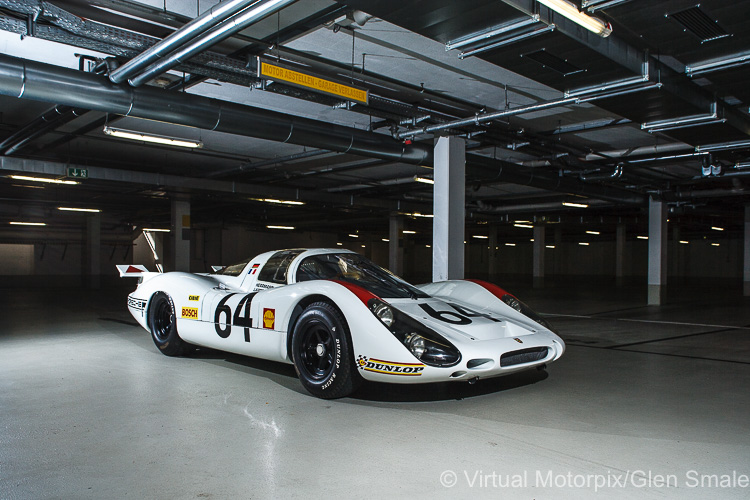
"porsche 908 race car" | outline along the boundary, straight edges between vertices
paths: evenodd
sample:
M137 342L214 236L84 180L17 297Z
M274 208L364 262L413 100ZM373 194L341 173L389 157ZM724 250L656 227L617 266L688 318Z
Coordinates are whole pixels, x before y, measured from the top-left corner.
M151 334L155 344L164 355L175 356L196 345L294 365L303 386L314 395L326 399L347 396L357 388L362 379L394 383L419 383L475 380L542 366L561 357L566 345L540 316L499 286L476 280L455 280L413 286L355 252L338 249L295 249L268 252L208 274L193 274L181 272L151 273L142 266L118 266L122 277L140 277L137 289L127 297L129 312Z

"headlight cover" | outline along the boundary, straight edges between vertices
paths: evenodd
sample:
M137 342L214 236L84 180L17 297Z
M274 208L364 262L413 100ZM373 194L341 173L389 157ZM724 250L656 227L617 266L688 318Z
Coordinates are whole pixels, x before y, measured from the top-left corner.
M427 365L439 367L448 367L456 364L461 360L461 355L457 348L445 338L410 317L378 299L374 298L368 302L368 308L415 357Z
M509 293L507 293L500 298L504 303L533 321L556 333L550 324L531 308Z

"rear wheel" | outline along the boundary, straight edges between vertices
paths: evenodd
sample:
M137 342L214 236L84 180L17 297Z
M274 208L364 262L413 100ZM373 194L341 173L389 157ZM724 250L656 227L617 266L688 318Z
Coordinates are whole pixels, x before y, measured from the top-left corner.
M326 302L317 302L310 305L303 311L294 327L291 344L293 361L302 385L312 394L323 399L330 399L348 396L359 386L360 378L354 367L352 346L346 321L336 308Z
M148 322L154 343L160 350L164 354L168 356L178 356L183 354L185 350L186 344L178 335L176 323L176 314L174 305L170 296L163 292L158 292L152 297L148 312Z

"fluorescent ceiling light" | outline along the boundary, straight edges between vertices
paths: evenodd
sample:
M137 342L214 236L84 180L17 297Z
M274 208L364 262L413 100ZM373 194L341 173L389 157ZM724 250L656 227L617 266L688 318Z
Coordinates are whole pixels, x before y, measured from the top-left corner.
M515 220L514 223L517 224L531 224L531 221L525 220Z
M36 222L23 222L13 221L8 224L13 225L34 226L46 226L46 223Z
M338 245L336 246L343 246L343 243L339 242L335 243Z
M77 181L58 179L45 178L20 175L10 175L9 177L13 179L30 181L48 183L58 184L73 185L79 184Z
M582 246L589 246L589 243L587 242L579 242L578 244Z
M724 231L724 228L713 226L710 228L713 230L720 231Z
M714 246L717 247L721 245L718 243L711 243L711 246Z
M403 234L416 234L416 231L410 230L402 230Z
M357 238L360 236L357 234L348 234L348 236L353 238Z
M588 205L586 204L577 203L567 202L562 202L562 204L563 206L580 208L588 208Z
M586 231L586 234L596 235L600 235L600 232L598 231Z
M505 243L505 246L514 247L517 245L514 243Z
M546 245L546 248L550 249L554 249L555 247L555 245Z
M419 212L414 212L412 213L406 213L405 215L412 217L432 218L435 216L432 214L423 214Z
M478 239L487 239L490 237L483 235L474 235L471 237Z
M431 245L425 245L426 248L431 248Z
M385 242L389 242L390 240L387 238L382 238L381 241Z
M259 201L269 203L279 204L298 205L303 205L306 203L301 201L291 200L285 200L269 198L250 198L254 201Z
M533 237L532 239L531 237L530 242L534 242L535 241Z
M611 26L603 21L597 18L589 16L579 11L577 6L565 0L538 0L539 3L543 5L596 34L603 37L609 36L612 32Z
M364 244L362 244L361 247L364 248L367 246Z
M99 209L86 208L64 207L56 207L61 211L86 212L95 213L99 213L102 211Z
M680 240L679 243L682 244L689 244L689 242L684 240Z
M143 228L143 231L146 232L171 232L171 230L170 229L156 228Z
M270 229L276 229L289 230L293 230L296 228L292 226L271 225L269 225L265 226Z
M434 184L434 180L429 178L416 176L414 178L415 183L416 182L418 182L428 184Z
M153 134L148 134L140 132L116 128L105 126L103 130L105 134L115 137L133 140L187 148L203 148L203 142L193 140Z
M637 239L647 240L650 238L647 236L643 236L639 235L638 234Z
M531 225L525 224L521 224L517 223L513 225L515 226L513 227L529 228L533 228L533 226Z

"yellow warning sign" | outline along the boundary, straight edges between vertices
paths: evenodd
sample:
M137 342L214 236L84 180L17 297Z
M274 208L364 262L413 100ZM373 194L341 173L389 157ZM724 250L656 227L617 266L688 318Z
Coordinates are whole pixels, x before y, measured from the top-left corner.
M265 62L260 62L259 76L300 86L366 104L368 103L368 91L310 75L276 65Z

